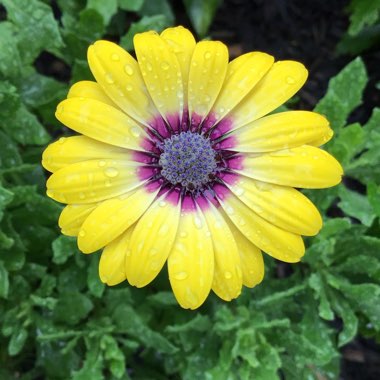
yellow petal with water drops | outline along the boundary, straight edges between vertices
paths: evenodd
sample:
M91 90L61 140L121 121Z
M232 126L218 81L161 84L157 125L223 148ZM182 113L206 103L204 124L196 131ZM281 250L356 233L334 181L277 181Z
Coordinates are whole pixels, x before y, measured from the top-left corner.
M181 216L175 242L168 258L169 279L175 296L179 304L184 308L196 309L205 301L210 291L213 279L214 271L214 256L211 235L204 217L201 211L198 209L193 212L186 212Z
M300 236L287 231L283 230L262 218L234 195L230 194L223 200L219 200L222 206L227 215L246 238L259 248L276 259L287 262L298 262L304 254L305 250L302 238Z
M264 265L263 256L259 248L253 244L239 231L231 220L223 213L225 219L229 226L233 234L238 250L240 256L242 273L243 275L243 285L247 287L252 288L258 284L261 283L264 277L265 270Z
M121 195L139 186L141 182L136 173L138 166L138 163L119 160L107 159L102 159L98 160L92 160L75 163L59 170L50 176L47 182L47 195L59 202L73 204L84 204L97 202L117 196Z
M130 284L137 287L142 287L148 284L158 275L165 263L172 247L175 239L179 221L180 211L180 204L174 205L161 197L155 201L139 220L132 235L130 247L125 261L127 277Z
M256 213L269 222L285 230L296 234L310 236L316 235L322 227L322 219L317 209L309 199L300 192L293 188L266 183L246 177L242 177L234 184L229 186L230 190L242 201Z
M131 152L123 148L117 147L97 141L86 136L74 136L72 137L62 137L57 141L49 145L43 153L42 160L42 166L51 172L54 172L66 166L79 162L94 159L102 159L131 160Z
M201 117L201 121L207 116L220 92L226 75L228 64L228 52L227 48L223 43L215 41L201 41L196 46L191 61L189 76L188 97L188 104L190 117L195 114Z
M68 127L77 132L99 141L116 146L130 149L143 150L141 147L142 140L146 135L142 127L124 113L113 107L99 101L83 98L71 98L63 101L59 104L55 115L58 120Z
M315 141L323 139L323 141L332 136L332 131L329 127L329 123L327 119L321 115L313 112L303 111L289 111L287 112L279 113L264 117L234 131L232 134L237 140L237 150L241 152L250 152L254 153L267 152L291 148L306 144L310 144Z
M208 209L203 212L209 229L211 233L215 260L214 275L212 286L212 290L222 299L226 301L230 301L236 298L240 295L242 286L242 277L241 262L237 246L233 235L228 225L218 210L210 203Z
M157 191L150 192L142 186L134 192L130 193L118 198L108 200L102 203L90 214L81 227L78 237L78 247L84 253L90 253L102 248L119 236L135 223L148 208L156 196Z
M161 34L161 36L166 42L169 46L170 51L177 57L180 67L182 79L183 87L184 105L187 106L188 87L188 83L190 66L191 58L193 54L194 49L196 45L196 41L190 31L185 28L181 26L170 28L164 30Z
M258 156L244 156L244 167L240 172L246 176L266 182L287 186L302 188L324 188L334 186L340 183L343 175L343 170L340 164L335 158L325 151L321 149L311 146L305 145L300 147L278 151Z
M217 115L217 120L221 119L233 109L254 87L263 77L271 67L274 61L273 57L265 53L259 52L251 52L238 57L229 63L225 80L219 95L212 109Z
M181 118L184 105L183 89L183 85L180 66L177 57L171 51L167 43L156 32L148 32L134 35L134 45L137 58L143 78L151 97L159 112L168 123L172 122L168 116L173 115Z
M145 125L155 116L155 108L146 88L145 84L142 78L139 66L135 59L126 51L114 43L106 41L98 41L88 48L88 60L90 68L96 80L111 100L120 107L123 111L136 120Z
M131 238L134 227L135 226L131 226L123 233L121 235L106 246L103 251L99 263L99 276L102 282L110 286L116 285L126 280L125 261L126 255L129 248Z
M117 108L118 108L116 104L109 98L98 83L91 81L80 81L72 85L68 93L67 98L86 98L96 100Z
M306 69L301 63L293 61L279 61L275 63L264 77L232 112L233 124L234 129L239 128L269 113L277 108L289 99L302 87L306 80L308 73Z
M77 205L79 204L68 205L63 209L60 215L58 223L62 233L68 236L77 236L81 227L85 220L96 207L98 203L91 203L87 204Z

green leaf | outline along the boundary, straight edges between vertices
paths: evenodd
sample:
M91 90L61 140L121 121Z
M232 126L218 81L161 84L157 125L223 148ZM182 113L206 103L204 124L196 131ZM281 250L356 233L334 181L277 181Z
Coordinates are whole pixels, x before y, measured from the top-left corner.
M93 9L95 10L102 16L104 25L108 25L112 17L117 11L118 4L118 0L106 0L108 1L100 0L88 0L87 3L87 9Z
M54 17L52 10L48 5L38 0L1 0L7 11L8 19L13 22L17 29L18 47L24 63L32 63L42 50L53 51L63 46L63 42L59 30L58 24Z
M10 191L2 187L0 183L0 220L2 219L3 215L3 213L7 205L13 200L14 194Z
M9 287L9 282L8 273L5 267L4 266L3 261L0 261L0 298L6 298L8 297Z
M56 239L52 242L53 256L53 263L60 265L66 263L69 258L75 254L80 254L80 253L77 247L76 238L67 236L61 236Z
M165 17L171 25L174 23L175 18L168 0L157 0L153 1L149 0L145 0L143 5L139 11L140 16L152 16L161 15Z
M372 182L368 184L367 189L368 200L376 216L380 217L380 186Z
M5 134L0 130L0 141L2 142L2 146L0 150L0 168L10 168L15 167L21 165L22 161L16 144Z
M135 34L147 31L148 30L154 30L160 32L171 24L167 16L163 15L157 15L153 16L145 16L141 18L138 22L132 23L126 35L123 36L120 41L120 45L125 49L130 51L134 49L133 44L133 38Z
M118 0L119 7L124 10L129 11L135 12L139 11L144 3L144 0Z
M73 325L77 324L80 320L84 319L93 308L93 304L89 298L83 294L76 292L65 292L59 299L56 306L53 314L55 319L60 322L65 323L69 325Z
M345 124L347 119L350 114L357 106L361 104L362 94L368 80L364 63L360 57L358 57L350 63L336 76L329 81L328 89L326 95L320 100L315 108L315 112L323 114L328 118L334 131L338 132Z
M90 293L96 297L101 297L105 289L105 284L100 281L98 270L99 262L99 255L92 255L92 259L88 268L87 283Z
M10 356L14 356L20 353L25 344L28 334L27 330L23 328L19 328L15 330L15 331L12 335L10 341L8 345L8 352Z
M201 38L205 37L207 33L216 12L216 11L223 1L220 0L184 0L184 4L188 15L197 33Z
M19 52L17 48L17 43L15 27L9 22L0 22L0 73L7 77L17 77L21 72L21 60Z
M366 226L371 226L372 223L376 216L373 211L372 207L369 202L367 197L356 192L349 190L342 186L339 189L339 193L341 200L338 205L347 215L355 218L359 220Z
M102 372L103 364L103 358L99 349L99 342L95 341L90 341L88 344L86 356L83 366L79 371L74 372L73 377L72 375L72 380L105 380Z
M117 342L112 336L108 335L101 336L100 346L103 351L104 359L109 362L111 373L118 379L122 378L125 372L125 357L123 353L119 347Z
M320 300L319 309L318 307L320 317L326 320L334 320L334 314L331 308L331 306L327 296L325 288L324 283L321 277L318 273L313 273L309 279L309 284L311 288L315 291L316 297Z
M12 115L20 106L20 101L18 92L16 87L11 84L10 82L6 81L2 81L0 84L0 111L3 117Z
M15 113L10 116L6 117L3 121L2 127L5 132L16 141L20 143L25 145L27 144L44 145L50 141L50 135L46 131L35 115L30 112L24 105L21 105Z
M349 6L350 13L350 25L348 31L350 35L357 35L365 26L369 26L374 24L379 19L380 13L380 0L352 0Z

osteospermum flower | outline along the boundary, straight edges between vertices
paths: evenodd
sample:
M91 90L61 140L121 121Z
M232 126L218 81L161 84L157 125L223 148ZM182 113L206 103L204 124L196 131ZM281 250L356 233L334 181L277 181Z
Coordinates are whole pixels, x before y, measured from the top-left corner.
M88 49L88 63L97 82L84 81L73 84L66 99L58 105L56 116L61 122L82 135L59 139L44 151L43 166L54 174L47 181L47 195L66 205L58 221L64 235L77 236L79 249L86 254L104 248L99 265L100 279L111 286L126 280L133 286L142 287L150 283L167 262L170 284L181 307L195 309L204 302L211 289L221 298L228 301L239 296L242 286L252 287L261 282L264 274L262 251L277 259L288 262L298 262L305 252L301 235L316 235L321 228L322 220L316 208L297 188L322 188L339 184L343 169L333 157L317 147L328 141L333 134L326 119L317 113L302 111L282 112L263 117L282 104L297 92L306 80L307 71L302 64L292 61L275 62L272 56L258 51L245 54L229 62L227 46L218 41L204 41L196 43L191 33L182 27L167 29L160 34L149 32L136 35L134 41L137 60L116 44L106 41L97 41Z

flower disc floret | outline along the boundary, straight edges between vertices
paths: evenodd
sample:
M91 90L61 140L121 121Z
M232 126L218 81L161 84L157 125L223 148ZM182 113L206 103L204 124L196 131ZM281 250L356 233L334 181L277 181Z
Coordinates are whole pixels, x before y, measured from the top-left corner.
M162 145L163 152L160 156L159 163L162 167L161 174L164 178L174 185L178 184L190 191L198 190L210 181L213 177L217 168L216 158L215 160L216 153L211 145L210 139L203 136L197 133L193 133L188 131L173 136L165 140Z

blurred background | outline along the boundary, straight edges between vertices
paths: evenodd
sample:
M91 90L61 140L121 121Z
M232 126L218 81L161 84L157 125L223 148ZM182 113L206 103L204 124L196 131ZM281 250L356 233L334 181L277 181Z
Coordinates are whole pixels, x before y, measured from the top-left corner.
M378 108L380 101L380 2L375 0L89 0L0 0L0 364L0 380L29 380L174 379L237 380L309 379L376 380L380 378L380 225L380 112ZM181 310L172 295L165 271L149 287L137 290L125 284L108 289L98 280L97 267L100 254L82 255L77 251L75 238L61 236L56 222L63 207L44 196L47 174L40 165L42 151L48 143L70 132L54 118L56 104L66 96L69 86L76 81L92 78L86 62L87 46L101 38L114 41L133 53L133 34L152 29L159 31L173 25L182 25L192 30L198 39L216 39L227 43L231 58L252 50L266 51L279 59L299 60L309 69L309 78L303 89L282 108L315 110L329 117L336 138L324 147L342 162L346 174L343 184L332 189L307 192L323 214L325 226L320 235L306 240L308 251L301 264L293 265L267 260L265 280L257 288L245 290L239 299L227 304L213 296L197 311Z

